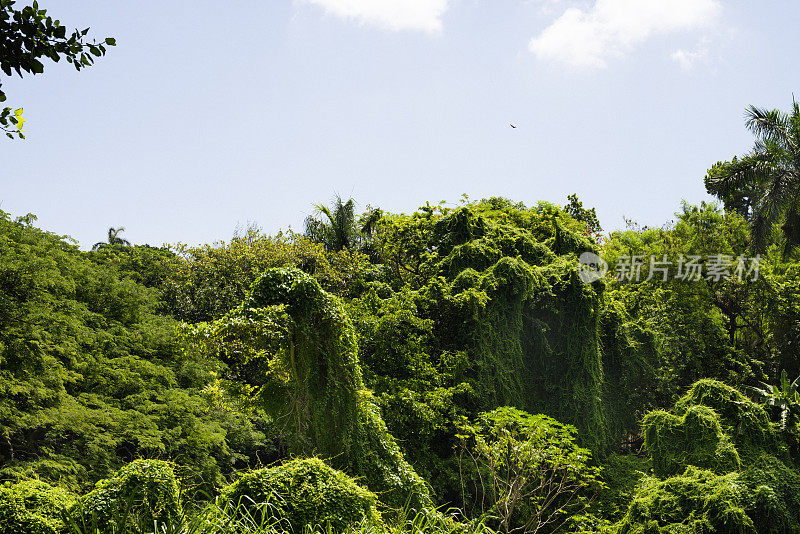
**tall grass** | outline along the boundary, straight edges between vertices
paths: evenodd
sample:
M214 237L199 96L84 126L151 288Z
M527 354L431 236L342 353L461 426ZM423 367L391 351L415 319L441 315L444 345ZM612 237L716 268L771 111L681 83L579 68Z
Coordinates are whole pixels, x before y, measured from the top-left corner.
M151 525L141 525L130 515L134 507L130 505L118 510L111 519L100 524L97 519L78 510L65 518L65 534L282 534L286 533L297 534L495 534L490 528L481 523L464 523L459 520L460 514L455 510L445 513L434 511L411 513L407 510L399 514L384 525L376 525L366 521L351 526L345 531L336 531L329 525L306 525L299 531L278 517L274 505L268 503L257 503L247 498L234 503L219 498L205 506L166 523L155 522Z

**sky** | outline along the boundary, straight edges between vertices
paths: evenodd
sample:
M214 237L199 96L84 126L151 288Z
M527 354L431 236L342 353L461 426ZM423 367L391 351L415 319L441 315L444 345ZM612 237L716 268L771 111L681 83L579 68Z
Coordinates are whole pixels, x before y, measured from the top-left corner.
M596 210L606 231L624 227L624 216L653 227L670 221L682 202L708 200L702 181L709 166L750 150L753 141L742 120L747 105L787 109L800 85L798 64L800 3L792 0L306 0L153 1L41 0L39 4L69 27L91 27L90 37L115 37L118 43L93 68L78 72L65 63L46 63L44 75L0 79L11 106L24 108L26 140L0 140L0 209L15 216L36 213L39 227L77 239L84 249L105 238L107 227L126 227L125 237L135 243L209 243L230 238L237 229L254 223L270 234L289 227L300 232L315 203L327 203L335 193L393 212L410 212L424 203L501 195L531 205L542 199L563 205L572 192Z

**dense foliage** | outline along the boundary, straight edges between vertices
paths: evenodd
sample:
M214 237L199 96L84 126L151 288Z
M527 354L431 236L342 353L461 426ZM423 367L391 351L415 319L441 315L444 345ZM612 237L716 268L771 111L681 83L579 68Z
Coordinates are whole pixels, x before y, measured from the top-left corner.
M490 510L480 509L480 515L492 515L499 531L508 533L513 531L536 532L542 529L555 530L570 522L573 517L584 510L593 496L600 469L591 465L591 452L574 444L575 428L562 425L551 418L541 415L531 415L513 408L504 407L479 415L476 422L461 425L459 460L471 463L470 476L463 477L464 491L464 510L476 516L475 507L491 506ZM467 499L468 493L478 498ZM464 466L460 466L461 473L465 471Z
M706 379L698 382L668 411L654 411L644 418L645 445L653 460L653 475L642 480L621 526L620 532L675 532L681 528L695 532L797 532L800 527L800 477L782 439L764 409L734 389L721 383Z
M133 245L114 227L86 253L70 239L37 229L33 214L15 218L0 210L0 534L277 534L281 532L459 533L598 532L623 534L800 533L800 104L787 112L750 107L746 125L756 139L751 153L711 166L704 184L722 203L683 204L674 221L655 229L635 224L604 236L596 213L571 194L563 207L543 201L531 206L501 198L424 205L411 214L388 213L370 206L359 217L355 200L336 196L332 206L317 205L302 234L264 235L254 226L226 241L198 247ZM81 71L116 41L87 42L88 29L69 31L35 2L19 9L14 0L0 0L0 71L6 76L43 73L42 59L65 60ZM0 109L0 132L24 138L22 109Z
M430 502L424 483L407 463L377 410L370 392L364 389L357 356L358 352L354 330L339 299L324 291L317 280L297 269L268 269L254 282L250 293L240 306L218 321L199 324L189 334L200 352L216 356L239 373L240 381L253 388L253 395L282 426L281 430L294 454L321 454L353 475L364 478L370 488L381 492L388 503L400 506L408 502L418 511Z
M740 207L750 194L728 180L720 193L726 206L683 204L674 221L658 229L635 225L603 236L596 214L572 194L564 207L545 202L530 206L500 198L423 206L409 215L370 209L358 217L352 199L318 207L302 235L290 232L267 236L252 226L226 242L197 247L133 245L111 227L106 240L84 253L70 240L35 228L35 216L0 216L0 533L167 532L204 533L318 530L380 532L796 532L800 530L800 391L800 267L783 212L771 220L771 232L761 232L751 210ZM587 263L609 269L586 279Z
M242 413L209 390L214 378L195 358L188 357L176 340L176 321L155 311L159 306L157 291L138 284L120 270L99 266L69 241L32 227L33 216L14 220L0 212L0 456L3 478L39 477L75 490L86 489L124 464L140 457L179 459L190 484L210 490L225 481L225 476L236 470L254 466L274 455L266 432L271 422L262 412Z
M261 520L258 516L266 514L282 523L282 527L294 531L302 530L306 525L319 528L332 528L340 532L352 524L368 523L378 528L383 523L376 507L378 501L375 495L359 486L342 472L334 470L319 459L310 458L288 462L281 466L253 471L243 476L229 487L222 491L223 500L240 504L239 511ZM256 503L266 505L254 510Z
M137 534L149 532L154 524L166 524L179 518L182 514L179 492L179 486L172 466L165 462L156 460L137 460L126 465L110 478L99 481L94 490L82 497L67 511L68 523L77 524L83 527L95 528L104 533L129 532Z
M5 534L30 533L35 534L56 534L64 529L62 514L74 501L74 497L63 488L55 487L37 480L25 480L15 483L6 482L0 489L0 533Z

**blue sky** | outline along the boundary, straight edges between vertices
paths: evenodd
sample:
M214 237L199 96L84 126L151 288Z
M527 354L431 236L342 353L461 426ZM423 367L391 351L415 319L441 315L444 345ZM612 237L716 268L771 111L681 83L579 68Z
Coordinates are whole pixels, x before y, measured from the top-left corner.
M798 64L800 4L794 1L658 0L302 0L158 1L42 0L41 4L69 27L91 27L93 37L114 36L119 44L92 68L78 73L65 64L46 64L43 76L2 79L9 105L25 107L27 140L0 142L0 209L16 215L34 212L42 227L77 238L84 248L104 238L108 226L125 226L133 243L201 243L230 238L236 226L254 222L270 233L290 226L299 231L314 203L328 201L335 192L392 211L410 211L426 201L457 201L463 192L474 198L500 194L530 204L542 199L562 204L571 192L596 209L606 230L623 227L623 216L654 226L670 220L684 198L694 203L706 199L702 179L709 165L750 149L751 138L742 125L746 105L787 108L800 85Z

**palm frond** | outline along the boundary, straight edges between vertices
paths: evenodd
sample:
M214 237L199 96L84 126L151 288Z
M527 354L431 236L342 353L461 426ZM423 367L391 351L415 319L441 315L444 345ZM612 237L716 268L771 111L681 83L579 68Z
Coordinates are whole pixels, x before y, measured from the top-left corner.
M362 217L360 222L361 226L361 232L367 236L372 236L379 222L383 217L383 212L379 209L372 209Z
M726 210L735 210L751 221L751 246L754 251L763 252L769 242L774 224L783 223L785 242L784 255L788 255L796 245L800 245L800 207L797 202L800 197L800 104L793 98L790 113L751 106L745 112L746 128L755 136L753 152L740 159L734 157L731 161L716 164L708 171L705 181L707 191L723 200Z
M790 387L796 390L800 384L800 374L796 379L791 382Z
M769 139L781 142L785 142L787 137L789 121L788 115L778 110L769 110L750 105L745 115L746 121L746 127L757 137L765 140Z
M315 209L317 213L326 217L331 224L335 224L335 220L334 216L328 207L323 204L316 204Z
M344 249L355 249L362 238L357 225L355 213L356 201L351 198L344 202L338 194L334 196L331 207L321 204L315 205L315 214L320 217L311 216L306 219L306 236L313 241L323 244L328 251L336 251Z

